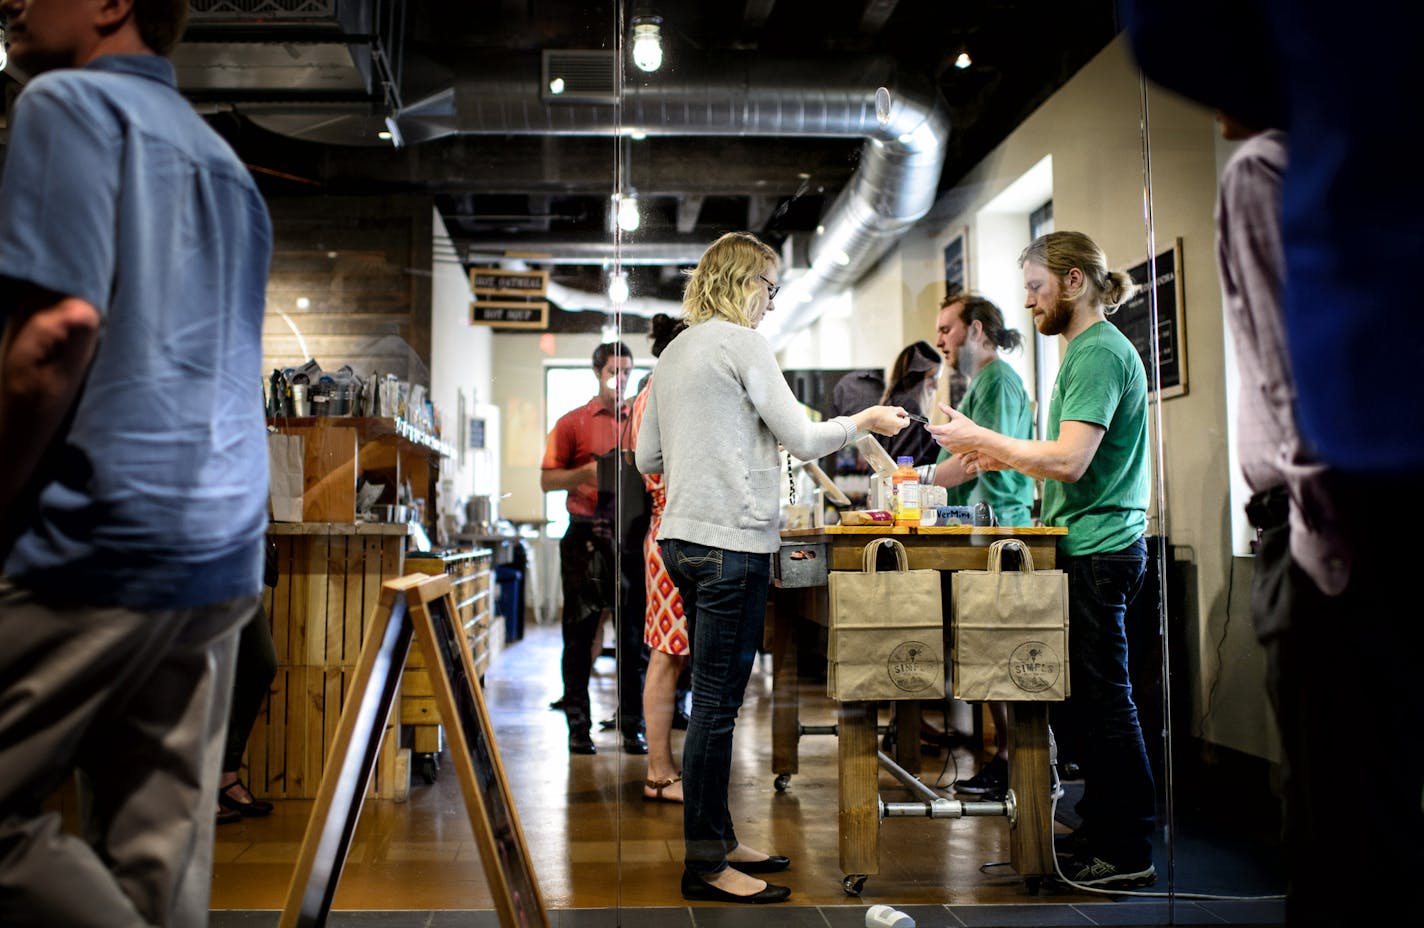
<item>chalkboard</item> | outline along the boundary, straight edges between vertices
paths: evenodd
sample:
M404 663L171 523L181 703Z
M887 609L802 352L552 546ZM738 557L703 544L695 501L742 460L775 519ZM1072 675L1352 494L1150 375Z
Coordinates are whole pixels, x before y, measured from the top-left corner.
M365 793L413 639L419 642L427 665L468 814L501 925L522 928L549 928L549 921L498 752L469 648L465 643L448 575L428 576L418 573L383 583L380 599L350 684L279 921L279 928L325 925L363 804Z
M946 290L946 297L968 292L967 279L967 228L959 230L947 243L943 250Z
M1157 317L1156 339L1162 399L1172 398L1187 393L1187 364L1183 320L1184 304L1181 274L1182 239L1177 239L1172 249L1157 255L1155 265L1155 286L1147 286L1153 267L1146 261L1127 269L1128 276L1140 287L1138 291L1107 318L1129 338L1142 360L1147 374L1149 394L1156 391L1152 339L1152 297L1155 292Z

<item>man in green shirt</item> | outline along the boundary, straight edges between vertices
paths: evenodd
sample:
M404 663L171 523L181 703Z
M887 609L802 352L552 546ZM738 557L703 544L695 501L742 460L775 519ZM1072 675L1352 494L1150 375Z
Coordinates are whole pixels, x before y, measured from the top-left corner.
M1030 399L1018 374L999 354L1000 350L1017 350L1024 344L1021 332L1006 327L1002 312L991 302L979 296L960 294L946 297L937 320L936 346L944 353L949 366L969 375L970 384L957 410L977 424L1004 435L1027 439L1031 431ZM1001 526L1032 526L1033 479L1014 470L990 471L971 476L951 451L941 449L932 482L948 488L949 505L973 505L981 500L989 503Z
M968 294L951 294L943 300L937 319L936 347L945 355L947 367L971 378L962 400L955 405L962 414L978 424L1004 435L1027 439L1031 433L1030 399L1018 374L998 353L1022 348L1023 336L1019 331L1007 328L1001 310L989 300ZM973 476L962 467L962 457L942 448L932 474L933 483L946 487L949 505L972 506L981 501L988 502L1000 525L1029 526L1034 493L1033 478L1013 470L989 471ZM956 792L998 799L1007 791L1010 754L1008 704L991 700L988 705L994 721L996 754L971 777L955 781Z
M1029 309L1040 334L1062 335L1068 344L1051 396L1046 440L1032 440L1001 434L946 406L949 422L929 428L943 447L953 452L969 475L1011 469L1045 481L1042 511L1043 524L1069 530L1059 542L1057 564L1069 578L1071 696L1065 705L1080 729L1085 791L1075 810L1083 821L1059 855L1062 874L1080 886L1120 889L1155 883L1151 841L1155 826L1155 788L1129 680L1124 614L1141 587L1146 565L1145 530L1149 484L1146 379L1142 363L1129 340L1105 318L1133 292L1126 274L1108 270L1104 252L1085 234L1057 231L1035 240L1020 257Z

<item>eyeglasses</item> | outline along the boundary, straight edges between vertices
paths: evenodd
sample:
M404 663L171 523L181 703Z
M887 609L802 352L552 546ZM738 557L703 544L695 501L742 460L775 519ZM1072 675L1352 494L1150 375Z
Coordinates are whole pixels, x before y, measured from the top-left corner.
M780 285L773 283L762 275L758 275L759 279L767 285L768 289L768 295L769 299L774 300L780 289Z

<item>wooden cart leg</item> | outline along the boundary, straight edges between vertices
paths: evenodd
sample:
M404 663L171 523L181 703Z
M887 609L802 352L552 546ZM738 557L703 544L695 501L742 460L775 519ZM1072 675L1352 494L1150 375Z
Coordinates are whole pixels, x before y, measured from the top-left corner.
M894 702L895 752L895 761L902 769L912 774L919 774L921 770L920 735L922 714L920 702L915 700L901 700Z
M799 703L798 662L795 640L795 628L798 610L794 605L801 597L792 592L779 590L773 593L773 608L769 610L768 620L772 622L772 769L776 777L775 785L778 790L784 790L788 784L790 776L799 772Z
M1034 877L1054 874L1048 739L1048 705L1042 702L1009 702L1012 755L1010 766L1010 786L1016 799L1016 818L1010 829L1011 866L1022 877Z
M878 875L878 837L879 823L878 768L876 733L876 703L846 702L838 706L838 776L839 788L840 866L845 875Z

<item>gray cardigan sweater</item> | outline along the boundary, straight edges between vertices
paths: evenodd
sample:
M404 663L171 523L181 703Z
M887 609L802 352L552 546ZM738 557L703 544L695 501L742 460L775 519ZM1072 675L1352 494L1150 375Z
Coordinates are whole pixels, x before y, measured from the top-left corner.
M779 547L779 502L785 479L777 442L798 459L812 460L841 449L859 435L849 416L813 423L786 382L767 340L752 329L716 319L691 325L666 347L657 364L636 445L636 464L643 474L665 474L667 502L658 539L676 539L741 552L772 553Z

